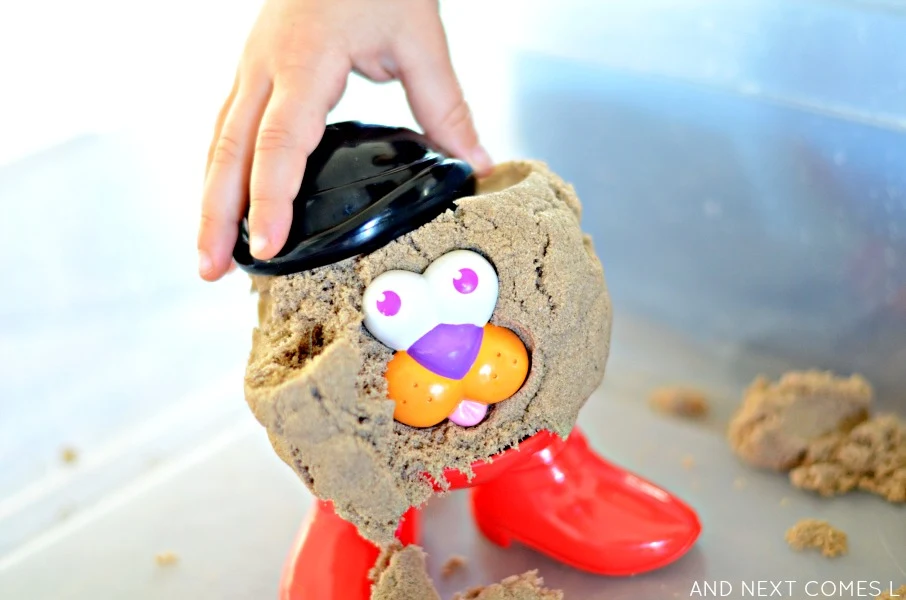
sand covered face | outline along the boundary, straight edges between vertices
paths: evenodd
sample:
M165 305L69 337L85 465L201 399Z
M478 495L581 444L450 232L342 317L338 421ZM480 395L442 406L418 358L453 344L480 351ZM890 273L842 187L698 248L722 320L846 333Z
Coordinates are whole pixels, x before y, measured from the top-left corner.
M341 516L354 523L365 536L378 543L390 543L401 516L410 506L422 504L434 491L424 474L440 479L446 467L468 472L473 461L489 458L544 428L566 436L574 424L578 411L602 379L609 348L611 313L602 270L591 243L579 227L580 204L572 189L538 162L501 164L492 176L480 182L478 195L460 200L456 208L371 254L296 275L253 279L260 296L259 318L246 377L246 396L257 418L265 426L276 450L318 497L332 500ZM496 276L498 292L488 323L513 333L525 351L527 376L513 396L487 402L493 405L476 425L465 427L446 419L433 426L415 427L398 422L385 375L397 349L381 342L364 327L366 290L380 275L399 270L420 275L448 253L465 250L488 262Z

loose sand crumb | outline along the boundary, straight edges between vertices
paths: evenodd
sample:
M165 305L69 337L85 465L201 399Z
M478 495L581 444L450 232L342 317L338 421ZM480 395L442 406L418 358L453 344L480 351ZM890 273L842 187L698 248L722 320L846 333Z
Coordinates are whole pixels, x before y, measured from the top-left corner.
M798 551L802 551L806 549L819 549L823 556L831 558L845 554L848 549L847 537L846 533L832 526L828 522L814 519L801 519L786 532L785 538L790 547Z
M790 505L791 501L791 499L787 497L783 497L780 501L780 505L782 506L786 506Z
M155 563L160 567L165 567L172 566L178 563L179 557L176 553L169 551L165 552L159 553L155 556Z
M453 555L446 560L441 569L441 575L444 579L448 578L458 571L464 568L467 564L467 560L465 557L458 555Z
M683 458L681 463L683 468L687 470L691 470L695 465L695 458L691 455L685 455Z
M745 488L747 484L747 482L744 478L740 477L737 477L734 481L733 485L735 490L741 490Z
M74 464L78 461L79 455L78 451L75 447L68 446L61 449L60 456L61 461L66 464L70 465Z
M537 571L530 571L521 575L508 577L499 583L481 587L473 588L463 593L456 594L452 600L563 600L563 592L558 590L550 590L543 587L543 579L539 577Z
M76 511L76 506L68 505L60 508L57 512L57 520L63 521L71 517Z
M649 403L652 408L662 413L681 417L697 419L707 416L710 406L710 402L704 393L695 389L676 386L666 386L654 390L649 397Z
M892 595L889 591L885 592L876 598L876 600L892 600L902 598L906 598L906 585L904 585L895 590L894 590Z

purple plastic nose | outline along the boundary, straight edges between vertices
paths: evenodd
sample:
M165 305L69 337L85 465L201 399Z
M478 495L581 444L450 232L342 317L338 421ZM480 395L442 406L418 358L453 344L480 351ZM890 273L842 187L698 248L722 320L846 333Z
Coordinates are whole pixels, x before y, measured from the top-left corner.
M483 337L483 328L468 324L454 325L440 324L424 335L407 350L408 354L421 365L438 375L456 380L462 379L468 372L477 357Z

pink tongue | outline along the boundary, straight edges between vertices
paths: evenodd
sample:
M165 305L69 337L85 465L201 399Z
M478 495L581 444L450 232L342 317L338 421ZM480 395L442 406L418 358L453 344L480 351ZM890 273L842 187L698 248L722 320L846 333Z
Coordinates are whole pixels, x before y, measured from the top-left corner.
M450 421L464 427L469 427L479 424L487 414L488 406L471 400L464 400L459 403L454 411L449 416Z

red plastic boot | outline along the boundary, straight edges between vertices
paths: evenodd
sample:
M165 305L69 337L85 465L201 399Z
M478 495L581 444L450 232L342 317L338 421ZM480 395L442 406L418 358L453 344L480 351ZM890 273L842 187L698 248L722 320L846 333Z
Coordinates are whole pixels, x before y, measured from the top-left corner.
M283 571L279 593L279 600L369 600L371 596L371 583L367 575L378 559L380 549L360 536L356 527L337 516L330 502L316 501L314 508L301 528ZM420 533L420 513L412 508L406 513L396 536L403 545L416 543Z
M473 489L472 494L473 514L482 533L495 544L507 546L514 540L575 568L602 575L632 575L656 569L675 561L688 551L699 536L701 527L695 511L667 492L633 474L603 460L590 448L585 437L578 429L574 429L567 441L556 439L543 449L535 451L531 461Z

